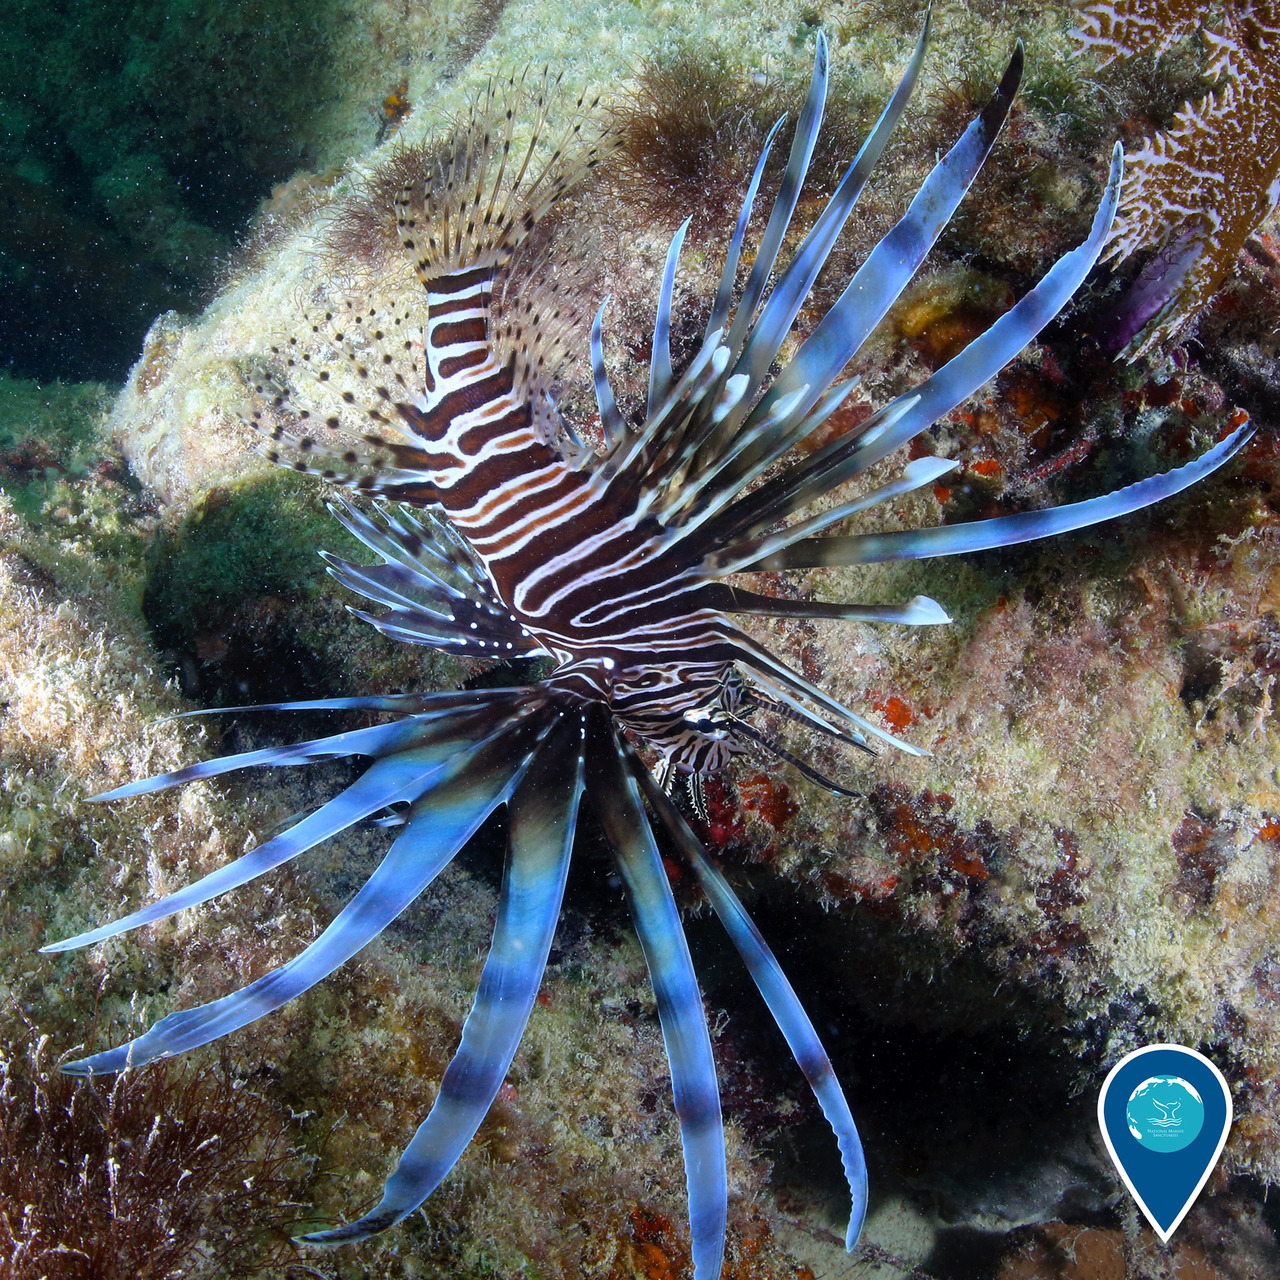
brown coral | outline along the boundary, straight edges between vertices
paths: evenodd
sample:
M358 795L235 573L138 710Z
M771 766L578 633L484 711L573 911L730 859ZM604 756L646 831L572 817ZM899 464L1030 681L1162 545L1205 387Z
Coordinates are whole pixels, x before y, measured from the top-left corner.
M1158 250L1124 307L1121 340L1131 340L1130 355L1142 354L1159 342L1175 339L1221 287L1250 234L1275 207L1280 194L1280 5L1276 0L1245 0L1223 8L1217 30L1202 26L1204 7L1187 0L1093 0L1083 6L1083 25L1074 35L1095 51L1102 65L1149 51L1158 56L1198 29L1209 50L1210 92L1198 102L1185 104L1171 128L1152 137L1128 161L1125 199L1111 237L1109 256L1120 260L1143 248Z

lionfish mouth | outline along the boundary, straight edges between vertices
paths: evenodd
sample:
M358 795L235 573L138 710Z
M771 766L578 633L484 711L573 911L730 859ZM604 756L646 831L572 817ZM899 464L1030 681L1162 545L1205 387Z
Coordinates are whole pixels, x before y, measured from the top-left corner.
M1224 464L1248 439L1243 425L1194 463L1086 502L953 526L872 534L820 534L849 515L932 482L953 464L922 457L881 487L806 517L802 511L906 444L996 374L1066 305L1099 256L1116 210L1123 164L1118 145L1089 236L1004 315L915 389L884 406L860 429L801 457L795 450L841 406L856 380L836 380L916 271L983 164L1014 98L1023 65L1020 44L990 102L937 164L907 210L774 378L768 374L918 79L930 33L928 18L902 80L851 166L788 262L778 264L821 124L828 82L828 44L819 34L812 81L745 286L737 286L747 229L780 121L752 173L699 351L677 377L670 352L672 294L685 226L673 237L659 291L645 422L627 427L605 374L600 314L589 342L605 449L586 450L561 421L549 397L564 336L535 272L520 306L497 318L493 294L537 220L609 149L603 138L574 156L582 117L548 145L546 86L534 100L534 139L521 155L504 95L491 88L462 129L395 203L401 238L426 291L425 308L336 308L268 360L254 421L273 460L396 500L400 508L334 507L336 518L379 559L372 566L326 557L336 580L386 611L360 615L390 637L478 657L550 656L555 670L532 687L271 704L274 709L343 709L386 713L385 722L289 746L235 754L118 788L96 798L119 800L240 769L362 756L370 766L347 790L236 861L122 919L44 949L80 948L209 900L368 820L399 831L379 866L329 926L297 957L242 989L202 1006L169 1014L132 1042L65 1066L75 1075L118 1071L199 1046L256 1020L321 980L389 925L435 878L497 808L508 810L507 858L494 934L473 1006L437 1096L371 1212L349 1225L300 1237L313 1244L360 1240L405 1218L445 1179L481 1123L508 1072L539 988L558 918L582 797L588 796L613 852L653 983L682 1139L696 1280L720 1276L728 1208L725 1145L715 1065L695 974L654 827L690 867L762 994L838 1140L852 1203L846 1246L855 1246L867 1207L867 1172L855 1123L824 1048L767 943L637 747L650 748L667 774L719 768L730 752L764 747L817 780L842 791L750 722L760 707L860 749L879 741L923 755L835 700L745 635L733 614L928 625L950 620L932 599L868 606L775 599L728 582L735 574L941 556L1035 539L1130 513L1186 488Z

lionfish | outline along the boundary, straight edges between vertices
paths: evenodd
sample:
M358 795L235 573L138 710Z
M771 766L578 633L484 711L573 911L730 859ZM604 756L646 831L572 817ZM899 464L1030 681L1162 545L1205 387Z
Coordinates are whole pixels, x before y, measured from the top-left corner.
M356 1241L388 1228L416 1209L446 1177L479 1127L509 1069L539 988L559 914L582 796L588 796L616 860L655 992L683 1148L696 1280L720 1276L727 1216L726 1148L712 1047L693 966L654 830L656 823L684 858L751 974L836 1136L853 1203L845 1244L852 1250L866 1214L867 1173L856 1125L823 1045L769 947L672 797L672 779L718 771L734 754L759 746L822 782L822 775L750 722L760 709L866 751L875 740L922 755L808 681L731 622L731 614L925 625L950 621L933 599L878 605L801 601L754 593L733 581L739 573L867 564L1001 547L1114 519L1183 490L1220 467L1248 438L1244 424L1193 463L1089 501L945 527L817 536L852 515L932 482L956 464L928 457L909 462L895 480L798 520L792 517L898 450L993 377L1065 307L1099 256L1117 208L1123 157L1118 144L1089 235L1006 313L921 384L813 453L796 451L847 399L857 379L836 380L916 272L988 155L1017 91L1024 57L1019 43L992 99L932 170L905 213L774 377L769 373L919 77L929 34L928 19L902 79L848 170L785 265L777 265L821 126L828 83L828 44L819 33L811 83L745 285L736 289L746 234L780 121L768 136L745 191L700 347L677 377L670 344L674 282L687 222L673 236L661 278L643 424L629 427L605 374L599 309L589 346L604 448L586 449L561 420L552 399L557 315L541 294L498 319L494 295L533 228L607 147L537 149L550 107L538 97L533 143L516 145L511 105L491 89L430 165L395 199L398 233L426 292L425 311L347 308L275 352L276 383L261 423L272 459L399 500L367 512L345 503L334 515L379 561L361 565L325 555L333 577L386 612L360 615L389 636L473 657L551 659L550 674L528 686L268 704L271 709L348 709L389 714L384 722L293 745L238 753L119 787L96 798L118 800L242 769L360 756L372 763L338 796L235 861L155 903L45 950L79 948L170 915L245 883L361 821L400 828L382 862L330 925L293 960L229 996L166 1016L133 1041L64 1066L75 1075L115 1072L199 1046L254 1021L321 980L385 928L418 897L499 806L508 809L507 855L492 943L458 1047L431 1107L371 1211L353 1223L299 1237L306 1242ZM363 414L364 442L345 451L334 441L351 411Z

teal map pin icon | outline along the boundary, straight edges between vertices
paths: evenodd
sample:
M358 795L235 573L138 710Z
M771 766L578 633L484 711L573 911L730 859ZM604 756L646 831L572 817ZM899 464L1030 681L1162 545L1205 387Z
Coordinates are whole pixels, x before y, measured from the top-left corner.
M1098 1100L1099 1125L1108 1150L1124 1182L1162 1242L1167 1242L1190 1208L1219 1159L1231 1125L1233 1110L1228 1084L1215 1064L1198 1052L1179 1045L1163 1044L1146 1046L1127 1055L1109 1071Z

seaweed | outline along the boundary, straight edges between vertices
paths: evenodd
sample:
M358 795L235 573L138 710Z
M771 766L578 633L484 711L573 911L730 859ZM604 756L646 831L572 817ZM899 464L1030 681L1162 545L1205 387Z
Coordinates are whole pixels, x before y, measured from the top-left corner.
M0 1053L0 1267L8 1280L131 1280L207 1274L232 1279L292 1259L282 1201L289 1189L297 1158L287 1145L287 1119L258 1093L208 1061L185 1068L169 1064L84 1087L61 1075L50 1061L47 1035Z

